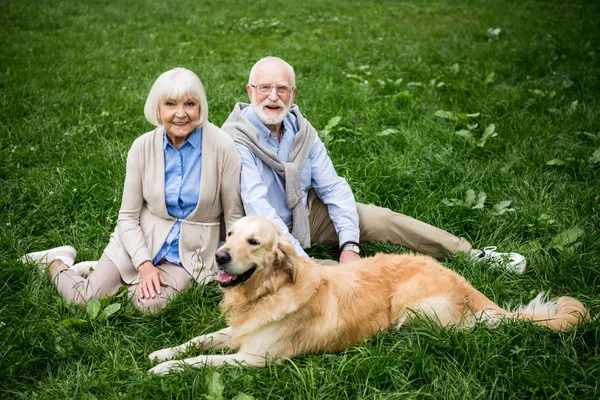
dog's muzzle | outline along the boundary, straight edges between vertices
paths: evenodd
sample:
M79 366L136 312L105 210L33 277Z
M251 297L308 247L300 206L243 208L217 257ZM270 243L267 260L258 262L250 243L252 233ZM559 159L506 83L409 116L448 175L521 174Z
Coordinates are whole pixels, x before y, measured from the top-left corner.
M231 256L229 252L225 251L217 251L215 255L215 260L219 266L220 267L225 265L231 262Z
M256 269L256 266L239 275L228 273L227 268L230 264L232 259L230 253L226 251L218 251L215 255L215 260L218 266L219 270L217 278L219 284L222 288L231 287L235 286L244 282L248 280L252 275Z

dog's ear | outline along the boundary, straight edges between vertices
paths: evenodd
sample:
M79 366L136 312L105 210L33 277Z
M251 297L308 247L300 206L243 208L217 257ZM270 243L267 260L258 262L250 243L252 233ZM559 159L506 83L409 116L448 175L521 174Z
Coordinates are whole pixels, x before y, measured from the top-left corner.
M276 259L276 263L275 261L276 268L288 274L293 282L295 282L299 266L298 257L294 248L290 240L286 237L281 234L279 234L277 238Z

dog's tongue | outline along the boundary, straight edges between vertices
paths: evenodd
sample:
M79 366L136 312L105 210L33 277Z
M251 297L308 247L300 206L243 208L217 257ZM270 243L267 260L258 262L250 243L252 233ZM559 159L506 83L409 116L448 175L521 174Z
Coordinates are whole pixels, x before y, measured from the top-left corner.
M227 283L231 280L232 280L236 279L238 275L232 274L231 275L226 272L222 270L220 270L217 277L218 281L223 283Z

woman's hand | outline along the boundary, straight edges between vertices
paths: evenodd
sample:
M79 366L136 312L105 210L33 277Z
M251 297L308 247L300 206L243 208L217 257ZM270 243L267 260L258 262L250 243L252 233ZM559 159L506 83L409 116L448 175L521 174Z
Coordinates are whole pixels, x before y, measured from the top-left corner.
M151 261L146 261L137 268L140 275L140 282L138 292L140 299L146 299L155 298L157 294L161 295L161 286L166 286L167 282L162 273L158 268L153 265Z

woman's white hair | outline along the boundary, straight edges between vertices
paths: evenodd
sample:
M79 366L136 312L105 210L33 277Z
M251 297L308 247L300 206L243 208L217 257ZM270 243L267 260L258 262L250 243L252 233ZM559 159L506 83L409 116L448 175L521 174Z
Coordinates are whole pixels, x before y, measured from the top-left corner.
M268 56L257 61L251 69L249 76L248 84L257 84L254 81L255 72L260 65L268 63L278 63L282 65L287 69L290 76L291 84L292 88L296 87L295 86L295 73L293 67L288 63L284 60L278 57Z
M180 100L187 96L191 97L199 102L200 110L199 120L196 125L201 127L208 119L208 108L205 91L202 83L198 76L193 72L184 68L175 68L161 74L154 83L147 97L144 108L144 113L147 120L152 124L156 126L162 125L159 112L159 104L161 100L166 99Z

